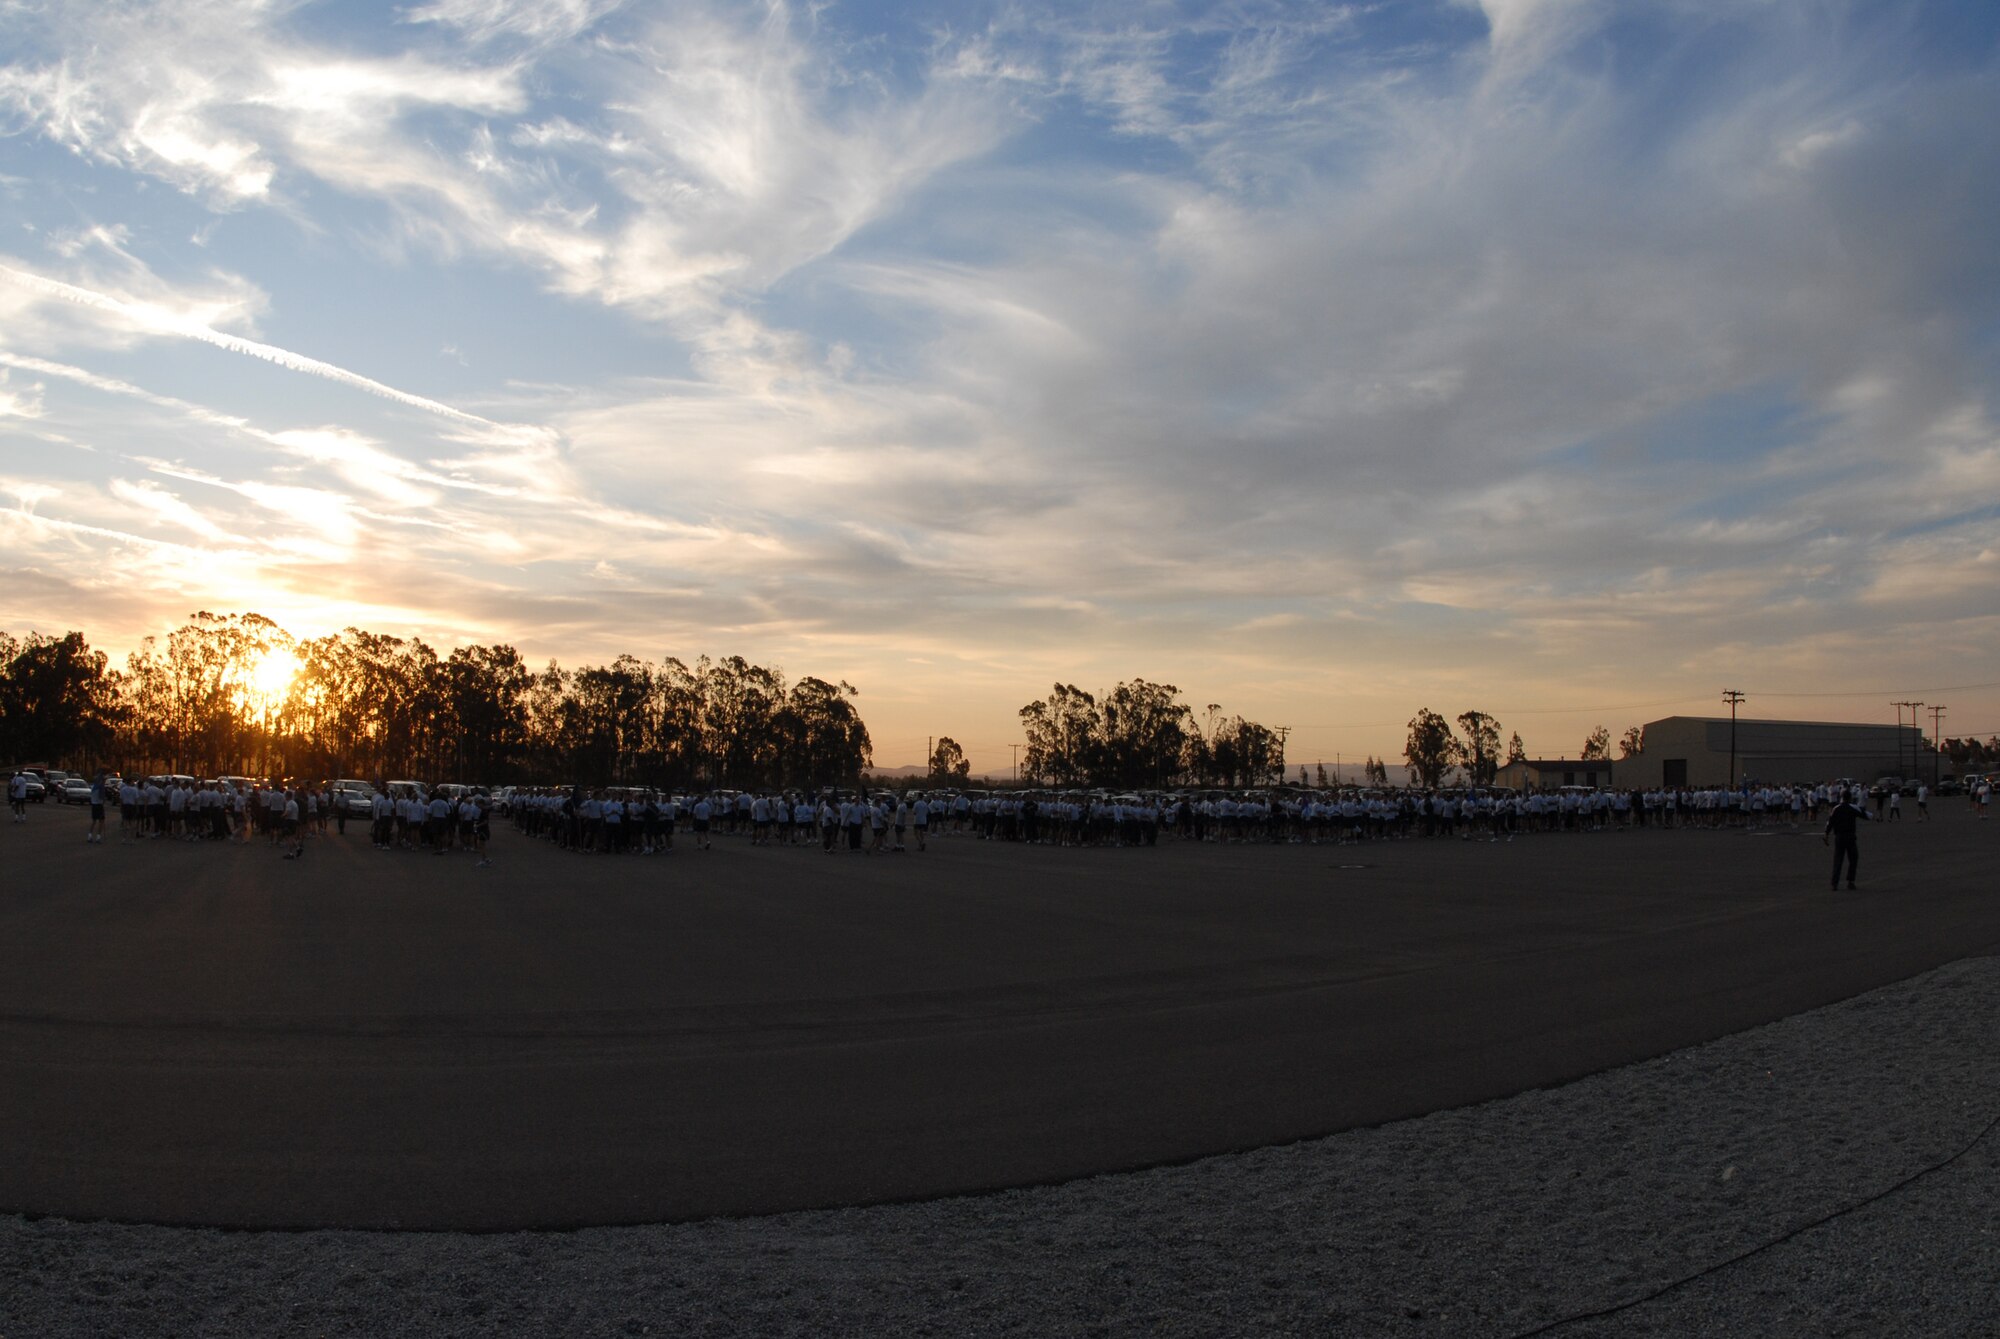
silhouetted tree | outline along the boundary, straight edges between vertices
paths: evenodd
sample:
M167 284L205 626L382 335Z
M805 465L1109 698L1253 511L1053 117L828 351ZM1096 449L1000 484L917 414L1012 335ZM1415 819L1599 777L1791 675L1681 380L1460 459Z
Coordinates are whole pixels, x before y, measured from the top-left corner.
M1094 696L1072 685L1055 683L1048 698L1027 704L1019 712L1027 737L1022 763L1030 775L1062 787L1087 784L1095 761L1097 716Z
M80 767L103 760L120 721L119 676L108 668L107 656L90 648L82 633L72 631L59 638L30 633L24 641L0 632L0 758L43 761Z
M1450 724L1441 716L1424 707L1410 721L1405 753L1406 764L1413 780L1428 788L1437 786L1452 766L1456 750Z
M931 781L962 785L969 779L969 764L960 745L949 736L939 738L928 762L928 776Z
M809 675L791 688L775 717L779 768L772 782L799 787L821 787L857 778L872 763L872 743L852 701L859 691L844 681L834 684Z
M1454 741L1453 760L1465 771L1470 782L1476 786L1491 783L1497 770L1500 745L1498 723L1493 717L1472 709L1462 714L1456 719L1462 735Z
M1089 769L1096 783L1111 786L1153 786L1165 784L1177 774L1191 720L1190 708L1178 701L1178 687L1136 679L1118 684L1101 702L1095 747L1091 752Z

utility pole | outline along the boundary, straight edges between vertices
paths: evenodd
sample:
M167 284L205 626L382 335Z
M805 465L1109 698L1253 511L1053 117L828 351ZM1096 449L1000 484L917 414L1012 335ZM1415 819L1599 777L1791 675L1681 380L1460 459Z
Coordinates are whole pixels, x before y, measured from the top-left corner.
M1911 725L1920 733L1920 728L1917 717L1917 710L1926 704L1907 700L1894 702L1890 705L1898 707L1898 770L1901 771L1901 711L1906 708L1911 711ZM1912 744L1911 776L1915 773L1917 762L1915 740Z
M933 763L934 757L934 737L927 737L927 744L925 758L925 776L927 781L935 774L935 768Z
M1274 727L1274 732L1278 738L1278 759L1277 778L1280 785L1284 784L1286 776L1286 762L1285 751L1286 739L1292 728L1288 726Z
M1929 709L1933 717L1933 777L1932 790L1936 789L1939 779L1942 748L1941 747L1941 718L1947 709L1944 705L1933 705Z
M1723 699L1731 708L1730 759L1728 783L1729 788L1734 789L1736 782L1736 752L1737 744L1736 729L1737 707L1747 696L1739 690L1724 690Z
M1019 743L1010 744L1010 750L1013 750L1013 783L1018 788L1019 774L1018 755Z

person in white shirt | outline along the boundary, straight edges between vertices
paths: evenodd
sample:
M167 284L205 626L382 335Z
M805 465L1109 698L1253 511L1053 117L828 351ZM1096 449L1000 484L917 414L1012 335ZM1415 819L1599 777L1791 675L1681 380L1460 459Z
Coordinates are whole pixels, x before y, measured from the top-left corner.
M599 818L603 833L602 850L608 854L622 854L625 837L625 814L623 802L613 796L605 799L600 806Z
M101 768L93 775L90 792L90 810L91 816L87 839L90 843L101 843L103 839L105 819L105 808L108 786L105 772Z
M293 843L293 849L283 857L287 859L301 858L304 851L304 833L301 824L301 809L295 794L286 794L283 801L281 824L282 836Z
M137 827L139 819L139 806L142 800L141 792L137 784L129 779L123 779L119 785L118 795L121 817L121 842L130 840Z
M470 795L466 795L456 807L458 837L461 848L479 854L482 866L491 863L484 858L483 841L480 834L480 823L481 815L479 806Z
M166 794L164 788L157 782L149 779L145 786L145 803L147 815L146 830L149 837L156 839L163 834L166 822Z
M370 804L371 836L375 849L382 850L390 849L393 843L393 831L395 807L394 801L385 793L377 791Z
M452 802L440 791L433 796L428 805L425 816L427 821L424 840L432 846L436 855L443 855L451 848Z

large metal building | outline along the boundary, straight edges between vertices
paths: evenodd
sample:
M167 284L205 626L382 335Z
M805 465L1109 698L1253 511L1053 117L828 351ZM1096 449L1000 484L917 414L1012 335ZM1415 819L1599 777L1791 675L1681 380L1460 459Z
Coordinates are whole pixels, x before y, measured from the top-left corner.
M1868 782L1884 776L1909 777L1917 767L1928 768L1928 758L1918 759L1923 736L1916 726L1738 719L1734 724L1735 780L1775 784L1816 783L1843 777ZM1716 786L1730 782L1732 721L1728 718L1676 716L1645 724L1641 751L1617 762L1619 785L1648 789L1660 786Z

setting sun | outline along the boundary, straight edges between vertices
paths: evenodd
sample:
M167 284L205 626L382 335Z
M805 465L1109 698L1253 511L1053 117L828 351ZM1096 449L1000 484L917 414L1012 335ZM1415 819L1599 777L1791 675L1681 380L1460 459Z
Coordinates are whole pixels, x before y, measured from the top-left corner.
M253 693L266 704L274 705L284 700L300 666L299 658L289 649L279 648L266 653L253 669L250 680Z

